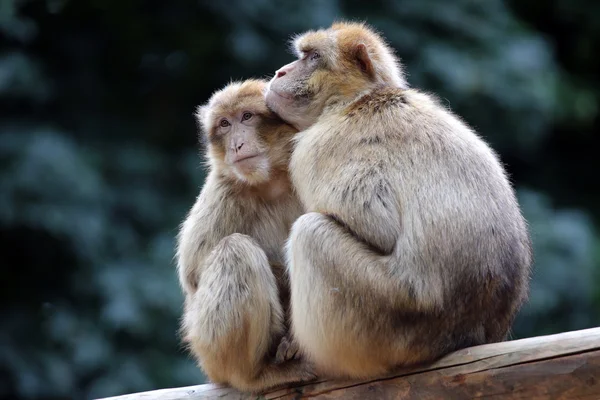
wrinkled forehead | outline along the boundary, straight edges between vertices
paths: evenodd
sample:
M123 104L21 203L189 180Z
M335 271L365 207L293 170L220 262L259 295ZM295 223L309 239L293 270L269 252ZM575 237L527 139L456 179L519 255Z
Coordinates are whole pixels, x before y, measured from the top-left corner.
M214 94L208 104L209 108L213 111L213 115L229 115L245 111L249 111L257 113L268 112L264 97L264 91L266 86L264 82L245 82L240 84L233 84L222 90Z
M337 59L338 54L337 37L337 32L331 29L323 30L309 31L301 35L294 37L292 41L293 49L298 58L303 58L305 54L312 51L316 51L329 63L333 65Z

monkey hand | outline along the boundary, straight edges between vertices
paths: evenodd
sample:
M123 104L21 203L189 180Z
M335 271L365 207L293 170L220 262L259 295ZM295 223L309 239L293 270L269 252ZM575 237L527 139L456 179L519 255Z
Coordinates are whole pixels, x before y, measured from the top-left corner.
M299 351L299 347L297 343L290 335L287 335L282 338L280 343L278 346L275 358L275 363L281 363L289 360L296 359L300 358L301 355Z

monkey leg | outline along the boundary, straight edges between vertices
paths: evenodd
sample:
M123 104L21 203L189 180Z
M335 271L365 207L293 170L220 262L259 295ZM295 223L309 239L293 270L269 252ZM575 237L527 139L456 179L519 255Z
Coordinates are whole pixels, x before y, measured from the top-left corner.
M309 213L302 216L294 223L287 246L291 287L292 331L303 352L315 365L317 374L332 377L369 377L384 373L391 368L404 362L420 360L424 353L411 353L407 337L403 337L395 326L395 313L405 304L410 304L411 290L402 279L392 274L389 267L390 257L380 255L358 240L334 219L319 213Z
M283 313L278 294L276 281L265 253L251 237L239 234L232 234L222 240L211 253L201 274L197 291L186 302L183 329L191 348L209 379L217 383L229 384L241 390L257 392L270 387L314 378L305 363L297 359L277 364L269 358L269 352L284 333Z

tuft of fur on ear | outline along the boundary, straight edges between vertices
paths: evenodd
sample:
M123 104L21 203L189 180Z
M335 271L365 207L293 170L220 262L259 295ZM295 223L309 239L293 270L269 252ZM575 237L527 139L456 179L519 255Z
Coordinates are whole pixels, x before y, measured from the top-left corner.
M208 110L208 105L200 105L202 106L197 106L195 114L196 119L200 129L201 127L203 130L206 126L205 120L207 116Z
M209 105L202 105L197 107L193 117L195 117L198 130L198 139L201 145L205 145L207 141L208 131L209 128L207 119L209 118L208 113L209 109Z
M359 43L356 47L355 56L359 66L362 71L371 79L375 79L375 70L371 59L368 53L368 49L364 43Z

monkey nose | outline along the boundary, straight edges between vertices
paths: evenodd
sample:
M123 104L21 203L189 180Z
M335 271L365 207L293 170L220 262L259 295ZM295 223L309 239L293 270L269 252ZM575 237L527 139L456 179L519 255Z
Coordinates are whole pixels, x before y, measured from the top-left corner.
M282 77L287 74L286 73L284 70L281 69L276 72L276 78L278 78Z

